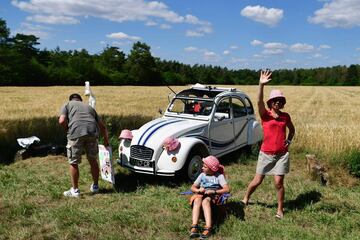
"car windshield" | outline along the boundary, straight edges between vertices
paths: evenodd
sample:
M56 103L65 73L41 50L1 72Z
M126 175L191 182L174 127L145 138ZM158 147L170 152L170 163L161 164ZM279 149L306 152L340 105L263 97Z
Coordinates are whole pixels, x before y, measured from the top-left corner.
M182 98L175 98L169 106L168 111L171 112L179 114L186 114L201 115L206 116L210 115L211 112L213 108L214 102L210 99L202 99Z

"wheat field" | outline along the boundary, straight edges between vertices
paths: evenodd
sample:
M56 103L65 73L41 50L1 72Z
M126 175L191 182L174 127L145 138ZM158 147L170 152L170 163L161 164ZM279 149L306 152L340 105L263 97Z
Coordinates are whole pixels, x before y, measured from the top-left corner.
M304 154L309 152L318 154L323 158L335 155L341 156L350 149L359 149L358 130L357 124L360 114L357 110L359 106L359 88L351 87L316 87L266 86L265 92L266 99L271 89L280 88L288 99L284 110L290 113L296 129L296 136L291 147L291 173L286 176L285 219L280 221L275 218L276 208L276 196L272 178L267 178L252 197L251 203L245 209L238 204L254 174L256 166L256 156L248 156L241 153L222 158L232 191L228 206L229 210L227 218L215 228L213 239L358 239L360 235L359 179L350 176L347 170L337 162L332 162L329 173L333 178L330 185L325 187L309 178L304 160ZM30 157L25 161L17 161L10 164L0 164L0 239L184 239L188 239L188 233L191 222L191 209L186 198L178 193L188 190L191 184L173 179L156 178L133 174L116 165L116 187L101 180L101 193L93 196L88 192L91 179L89 164L85 161L80 165L81 173L79 185L83 196L79 199L63 198L62 193L70 184L67 172L68 165L65 156ZM66 137L56 120L61 105L65 103L69 95L74 92L83 93L84 87L2 87L0 91L0 156L12 144L16 144L16 137L41 133L40 139L45 143L55 137ZM97 98L97 110L106 122L114 139L113 148L117 143L117 131L125 127L138 126L152 118L159 117L158 108L165 109L168 103L167 96L171 91L165 87L107 87L91 87ZM258 86L234 86L249 94L255 104ZM177 92L186 87L172 87ZM116 127L116 121L122 122Z
M359 149L360 145L358 138L360 132L358 125L360 118L359 108L360 102L360 87L327 87L293 86L265 86L265 100L271 89L277 88L282 90L287 98L287 103L284 110L290 114L296 128L296 134L293 145L294 149L307 152L320 153L327 155L344 152L350 149ZM27 120L50 117L57 117L60 107L64 104L71 93L77 92L83 95L84 87L79 86L75 87L0 87L1 100L0 105L0 121L15 122L19 120ZM171 92L167 87L111 86L97 86L92 88L97 100L97 110L100 115L123 116L145 116L151 118L159 117L158 109L165 110L168 103L168 96ZM235 87L247 93L255 105L258 86L225 86L229 87ZM177 92L187 87L186 86L171 87ZM0 130L0 134L6 134L6 127L2 126ZM83 96L85 102L87 98Z

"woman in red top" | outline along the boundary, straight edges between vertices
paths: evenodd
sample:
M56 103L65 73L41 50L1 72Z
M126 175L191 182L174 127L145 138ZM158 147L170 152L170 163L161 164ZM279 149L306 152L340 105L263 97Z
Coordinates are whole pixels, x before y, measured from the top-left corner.
M248 187L242 202L247 205L251 195L262 182L266 175L273 175L276 189L277 191L278 207L276 217L280 219L283 218L284 212L283 213L284 193L285 192L283 183L285 174L289 173L289 158L288 147L291 143L293 137L295 133L295 129L289 114L281 111L286 102L286 99L280 90L272 90L269 98L267 101L268 111L265 107L263 96L264 85L271 81L271 72L267 70L261 72L259 83L258 105L259 113L261 118L264 136L259 155L257 165L256 174ZM287 138L286 136L286 127L289 131Z

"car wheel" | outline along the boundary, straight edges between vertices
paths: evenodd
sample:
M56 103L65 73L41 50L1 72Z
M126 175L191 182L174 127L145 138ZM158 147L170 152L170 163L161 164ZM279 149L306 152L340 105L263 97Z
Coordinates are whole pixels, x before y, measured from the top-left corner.
M188 178L192 181L195 181L198 176L199 176L202 171L202 157L199 155L196 155L192 156L187 167L187 174Z
M204 145L200 144L196 144L192 149L188 155L185 163L181 169L177 172L176 171L176 176L189 181L194 182L198 176L199 176L202 171L202 158L203 158L209 155L209 153L207 149Z

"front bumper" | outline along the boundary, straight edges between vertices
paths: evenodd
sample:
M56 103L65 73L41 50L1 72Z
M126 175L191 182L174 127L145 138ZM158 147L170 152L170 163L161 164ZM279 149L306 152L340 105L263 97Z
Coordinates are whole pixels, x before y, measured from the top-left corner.
M129 164L121 161L121 159L117 159L116 161L119 165L128 169L133 172L146 174L160 176L167 176L172 177L170 176L175 176L175 171L163 170L156 170L156 167L154 163L152 167L140 167L132 165Z

